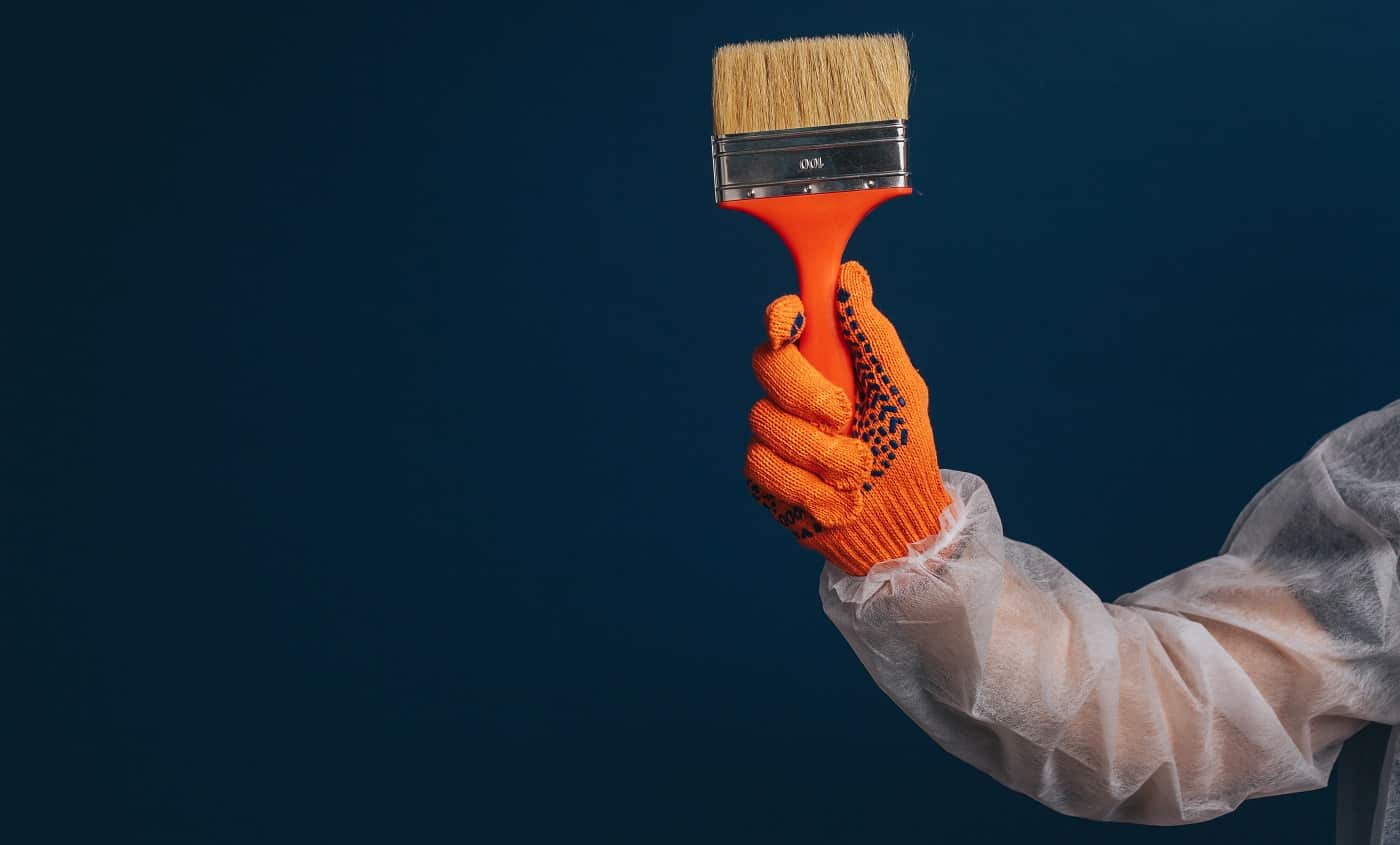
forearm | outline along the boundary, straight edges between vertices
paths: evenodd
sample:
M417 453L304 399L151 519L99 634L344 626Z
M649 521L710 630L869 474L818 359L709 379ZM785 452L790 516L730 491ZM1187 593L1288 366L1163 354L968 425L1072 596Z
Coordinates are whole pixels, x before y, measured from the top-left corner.
M961 520L933 550L877 569L864 579L849 578L829 568L823 575L824 606L882 688L945 749L1061 813L1162 825L1202 820L1227 812L1249 797L1323 786L1342 740L1376 715L1352 664L1337 655L1333 637L1292 596L1288 585L1256 564L1227 556L1206 561L1113 604L1107 604L1041 550L1004 539L989 493L976 477L947 472L948 485L961 497Z

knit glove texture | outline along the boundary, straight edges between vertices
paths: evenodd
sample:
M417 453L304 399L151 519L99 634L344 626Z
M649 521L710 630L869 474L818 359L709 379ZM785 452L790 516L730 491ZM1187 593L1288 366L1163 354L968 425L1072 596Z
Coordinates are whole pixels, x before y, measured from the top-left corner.
M766 396L754 405L749 416L753 436L748 447L745 473L753 496L805 547L813 549L849 574L862 575L878 562L906 555L909 544L938 533L941 514L953 501L941 481L928 407L928 387L910 360L892 324L873 304L870 277L860 263L848 262L842 265L835 306L843 335L852 360L859 395L853 399L819 373L797 349L805 321L800 298L790 294L773 301L766 310L768 338L753 354L753 369ZM839 433L855 416L849 435Z

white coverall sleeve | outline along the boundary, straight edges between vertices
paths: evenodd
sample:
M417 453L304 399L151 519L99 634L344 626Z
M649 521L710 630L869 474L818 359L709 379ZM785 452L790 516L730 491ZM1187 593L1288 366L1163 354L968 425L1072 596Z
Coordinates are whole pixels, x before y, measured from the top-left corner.
M1329 435L1255 497L1239 518L1222 553L1106 604L1045 551L1006 538L988 488L977 476L945 470L945 482L956 499L939 534L911 545L906 557L880 563L865 577L850 576L828 563L820 577L823 606L880 687L943 748L1003 783L1062 813L1090 818L1165 825L1202 821L1231 811L1245 799L1324 787L1343 741L1370 721L1400 723L1400 586L1397 582L1397 551L1400 547L1400 407L1400 402L1361 417Z

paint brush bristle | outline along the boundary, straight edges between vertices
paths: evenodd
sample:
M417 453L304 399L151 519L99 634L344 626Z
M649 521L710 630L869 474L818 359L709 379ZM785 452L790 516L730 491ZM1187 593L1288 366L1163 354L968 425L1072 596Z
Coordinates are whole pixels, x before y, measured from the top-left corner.
M713 61L713 92L714 134L719 135L890 120L908 119L910 68L906 41L900 34L806 38L724 45L716 51Z

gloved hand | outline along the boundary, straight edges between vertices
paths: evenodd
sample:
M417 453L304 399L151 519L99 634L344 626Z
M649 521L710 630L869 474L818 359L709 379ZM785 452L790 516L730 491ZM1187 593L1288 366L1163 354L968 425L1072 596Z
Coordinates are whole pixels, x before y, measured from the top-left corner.
M851 398L817 371L797 350L804 322L801 299L791 293L776 300L767 307L768 341L753 354L753 369L767 397L754 404L749 418L753 436L748 448L746 474L752 494L806 547L813 549L850 574L863 575L876 563L907 554L907 545L939 532L941 514L952 502L941 481L929 416L927 386L909 359L890 321L872 304L872 287L866 270L854 261L842 265L836 303L841 328L852 358L857 386L854 424L849 435L838 434L852 415Z

